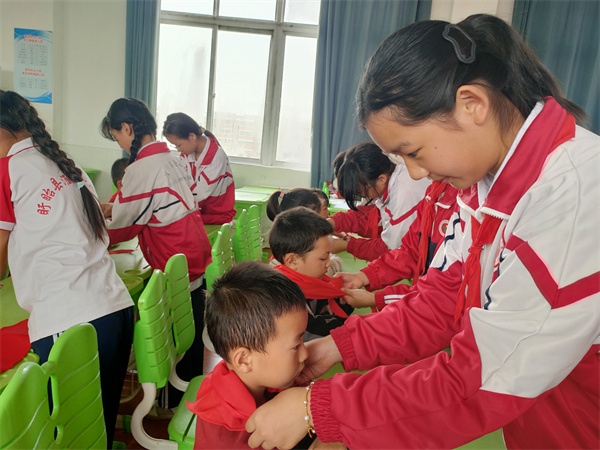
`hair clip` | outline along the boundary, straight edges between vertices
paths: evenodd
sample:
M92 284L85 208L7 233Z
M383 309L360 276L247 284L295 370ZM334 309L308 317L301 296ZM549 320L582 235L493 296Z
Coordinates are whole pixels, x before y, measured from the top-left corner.
M446 24L443 34L443 38L450 42L453 46L457 59L461 62L467 64L473 63L475 60L475 55L476 45L474 40L461 28L454 24Z

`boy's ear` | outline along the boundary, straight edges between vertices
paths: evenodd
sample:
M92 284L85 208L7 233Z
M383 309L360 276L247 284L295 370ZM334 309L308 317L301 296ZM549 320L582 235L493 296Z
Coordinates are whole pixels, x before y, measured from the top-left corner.
M296 264L297 266L297 261L300 257L298 254L294 253L288 253L286 254L285 254L282 262L285 266L295 270Z
M122 180L118 180L116 186L117 190L120 190L122 187Z
M485 88L479 85L474 84L470 85L463 85L457 90L455 111L458 113L458 117L464 117L471 121L476 125L482 125L488 117L490 110L490 103L489 96Z
M237 347L230 352L230 364L232 369L238 373L246 374L252 371L252 351L245 347Z

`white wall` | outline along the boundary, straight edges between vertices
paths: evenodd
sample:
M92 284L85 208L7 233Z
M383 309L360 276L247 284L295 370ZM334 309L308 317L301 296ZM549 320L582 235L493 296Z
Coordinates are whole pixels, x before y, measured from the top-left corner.
M14 64L13 31L14 27L49 30L53 31L53 105L35 104L55 139L81 166L102 170L95 184L100 198L105 201L111 194L110 168L113 161L121 157L121 151L116 144L101 137L98 128L112 101L124 95L126 6L126 0L0 0L0 89L13 90ZM253 165L231 164L237 186L252 185L262 185L286 188L310 186L310 173ZM481 12L495 14L510 22L514 0L432 0L432 18L456 22L471 14Z

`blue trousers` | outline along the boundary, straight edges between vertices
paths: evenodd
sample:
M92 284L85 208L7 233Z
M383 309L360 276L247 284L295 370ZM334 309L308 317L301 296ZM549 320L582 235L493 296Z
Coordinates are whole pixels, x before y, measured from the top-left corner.
M134 315L133 306L89 322L96 328L98 340L98 347L102 396L107 437L108 448L112 448L112 444L121 395L133 340L133 319ZM58 335L52 335L31 343L32 350L40 357L40 365L48 360L49 353Z

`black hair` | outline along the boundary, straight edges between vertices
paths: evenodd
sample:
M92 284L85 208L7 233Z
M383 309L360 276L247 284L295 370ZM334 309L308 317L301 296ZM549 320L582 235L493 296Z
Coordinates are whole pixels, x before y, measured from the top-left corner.
M349 149L337 155L333 163L335 178L337 178L337 187L338 191L352 210L357 210L356 203L362 199L367 188L374 186L379 176L385 174L391 176L395 169L395 165L376 144L369 142L364 142L355 145Z
M321 201L318 195L312 189L300 188L296 188L284 193L281 191L277 191L272 194L268 200L266 209L268 218L272 221L282 212L298 206L304 206L316 212L319 212L321 208Z
M299 286L280 272L263 263L255 261L247 261L236 264L213 284L213 290L206 302L205 320L208 334L215 350L225 361L229 361L229 353L236 348L245 347L254 351L265 352L267 344L276 334L276 319L289 312L306 310L306 300Z
M299 206L283 212L278 215L273 223L270 233L269 238L270 247L274 257L281 263L283 263L285 254L294 253L302 257L314 249L318 239L332 234L334 230L333 226L324 218L315 212L305 207Z
M116 187L118 181L122 180L126 168L129 164L129 158L123 158L116 160L113 164L111 168L111 176L114 186Z
M27 131L31 135L33 142L37 145L36 149L43 155L55 163L59 169L70 182L75 183L83 182L83 172L68 155L60 149L58 143L52 139L38 113L28 100L15 92L9 91L0 91L0 127L6 130L15 136L17 132ZM85 182L79 190L82 196L84 211L92 232L96 239L104 241L106 228L104 217L98 199L88 188Z
M475 46L475 57L472 63L460 62L452 42L442 36L449 23L442 21L427 21L414 23L395 32L384 41L370 58L357 91L357 113L360 125L364 129L370 115L388 107L395 120L406 126L416 125L428 120L438 120L455 127L451 114L455 105L455 96L459 87L468 84L478 84L484 87L490 95L491 108L502 132L506 133L520 117L526 118L537 102L548 96L553 96L559 104L580 121L585 120L585 112L578 106L566 99L556 80L532 49L527 46L516 30L499 18L484 14L475 14L457 24L460 30L454 29L472 51L472 46L465 40L472 39Z
M329 198L327 194L322 190L317 188L311 188L310 190L316 194L320 199L322 201L328 202L326 203L329 204Z
M102 121L100 127L101 134L106 138L115 142L115 139L110 132L111 129L117 130L121 130L123 123L127 123L132 127L134 134L134 139L131 143L129 164L134 163L141 145L142 138L148 134L154 139L156 136L157 127L155 119L145 103L135 98L121 98L114 101L110 107L108 112Z
M217 138L209 131L199 125L193 118L182 112L169 114L164 123L162 132L163 136L172 135L176 136L182 139L188 139L191 132L197 136L206 135L216 140L218 145L219 145Z

